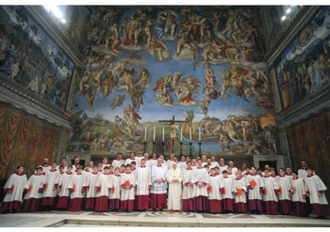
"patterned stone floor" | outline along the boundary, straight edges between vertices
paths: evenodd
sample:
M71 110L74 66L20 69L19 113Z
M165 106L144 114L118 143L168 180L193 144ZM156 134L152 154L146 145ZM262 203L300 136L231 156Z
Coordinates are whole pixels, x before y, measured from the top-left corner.
M263 226L279 227L291 226L316 227L321 226L326 227L330 227L330 218L323 220L318 218L314 215L308 218L304 218L286 215L263 215L241 214L230 213L224 214L190 213L192 212L176 212L172 213L168 210L160 211L131 212L127 213L123 212L104 212L82 211L75 212L65 211L55 211L32 213L24 213L6 214L0 215L0 227L67 227L98 226L119 227L123 226L162 227L217 227L239 226L237 227L248 226L254 227Z

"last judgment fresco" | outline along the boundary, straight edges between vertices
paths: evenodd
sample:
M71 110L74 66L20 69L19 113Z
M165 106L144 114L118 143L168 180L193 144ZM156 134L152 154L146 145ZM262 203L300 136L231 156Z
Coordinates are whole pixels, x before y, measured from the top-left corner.
M88 8L90 12L81 51L85 59L75 79L76 91L74 96L72 124L73 128L70 138L67 153L85 153L96 155L115 154L119 152L128 152L146 148L146 152L171 152L180 153L180 142L182 142L182 154L189 154L189 142L191 142L194 156L198 151L200 141L203 154L252 155L280 154L272 93L266 63L262 61L265 54L265 40L258 7L202 7L158 6L128 7L94 6Z

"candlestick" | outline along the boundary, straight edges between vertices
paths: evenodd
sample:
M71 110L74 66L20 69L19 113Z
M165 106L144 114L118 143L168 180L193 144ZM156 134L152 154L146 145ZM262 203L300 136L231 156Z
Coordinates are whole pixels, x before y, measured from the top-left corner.
M147 138L147 127L145 127L145 135L144 139L146 142Z
M201 147L202 143L200 142L198 143L199 147L199 155L201 158L202 154Z
M180 144L180 158L183 154L182 153L182 147L183 143L181 141Z
M201 131L199 126L199 141L201 141Z
M164 143L164 126L163 129L163 135L162 140Z
M181 125L181 142L182 140L182 129L183 127Z
M153 140L154 141L155 141L155 137L156 127L154 127Z
M192 139L192 128L190 126L190 142Z

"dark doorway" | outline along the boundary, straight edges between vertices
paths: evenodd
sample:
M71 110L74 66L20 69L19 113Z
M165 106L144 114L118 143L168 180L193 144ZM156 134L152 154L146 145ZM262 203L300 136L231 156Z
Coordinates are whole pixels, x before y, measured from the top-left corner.
M259 168L264 169L265 165L269 164L268 165L272 168L272 167L275 168L275 172L276 174L278 173L277 162L278 161L259 161Z

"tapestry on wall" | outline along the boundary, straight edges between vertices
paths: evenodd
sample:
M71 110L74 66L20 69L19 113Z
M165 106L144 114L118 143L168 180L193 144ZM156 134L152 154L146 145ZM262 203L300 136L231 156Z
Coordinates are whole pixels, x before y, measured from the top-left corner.
M316 15L301 31L281 55L275 65L280 95L283 109L287 109L301 101L313 95L320 90L329 87L330 79L329 63L330 55L330 7L321 7Z
M195 156L198 152L200 141L202 154L246 155L279 154L279 150L273 98L266 63L262 61L265 53L264 36L258 7L174 7L166 6L124 7L89 7L91 14L89 15L84 46L82 53L85 57L85 65L81 66L79 76L76 80L77 91L74 96L72 124L73 131L70 137L67 154L113 155L119 152L128 152L146 148L146 152L171 152L189 154L191 149Z
M66 105L67 97L74 64L38 24L27 14L23 7L17 6L1 6L0 11L0 76L9 79L24 88L35 94L39 97L64 110Z

